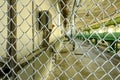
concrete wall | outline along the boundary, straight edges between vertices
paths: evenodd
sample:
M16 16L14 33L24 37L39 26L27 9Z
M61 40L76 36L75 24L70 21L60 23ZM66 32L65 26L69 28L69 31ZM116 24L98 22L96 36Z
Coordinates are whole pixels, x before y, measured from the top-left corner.
M0 56L5 56L6 52L6 46L7 32L7 25L6 27L7 23L7 13L6 15L7 11L7 3L5 1L1 0L0 1L0 7L1 5L0 10Z
M18 0L17 3L17 51L17 56L18 60L19 60L26 57L25 56L30 54L32 52L33 48L33 40L32 29L33 31L32 24L32 14L33 16L32 9L32 1L30 0ZM40 56L36 58L34 62L30 63L26 67L21 70L23 71L18 72L18 77L22 79L23 80L31 79L34 76L35 80L43 80L44 77L46 77L52 68L52 57L53 53L45 52L47 53L42 52ZM52 15L52 22L55 26L50 37L50 43L57 39L55 38L61 37L61 30L59 22L59 15L57 9L54 7L57 5L52 5L52 3L48 1L51 1L49 0L34 0L34 2L38 7L39 5L38 10L49 10ZM7 52L6 51L7 30L7 1L5 0L0 0L1 6L3 7L0 7L0 40L0 56L1 56L5 57ZM35 25L34 28L34 43L35 49L40 48L38 47L42 39L42 32L36 30ZM37 70L35 73L34 69ZM34 72L34 75L33 74Z
M21 58L27 54L29 54L32 49L32 12L31 14L32 10L32 2L29 0L19 0L17 3L17 52L18 58ZM39 11L44 10L49 10L52 15L52 22L55 26L52 31L52 33L50 37L50 43L54 41L55 40L57 39L55 38L60 38L62 36L61 33L61 28L59 18L59 14L57 10L54 6L55 6L57 5L52 5L52 3L48 0L49 1L45 0L35 0L34 2L38 7L39 5L38 9ZM0 27L1 25L0 30L0 51L1 51L0 55L5 56L6 52L5 51L6 47L7 31L7 1L5 0L5 1L0 0L1 6L2 6L0 11L1 11L0 14ZM35 46L38 46L39 42L40 44L41 39L40 37L38 41L38 37L39 35L39 38L42 33L38 33L40 32L36 31L36 27L34 26L35 27L34 30L35 36L34 34L35 40Z

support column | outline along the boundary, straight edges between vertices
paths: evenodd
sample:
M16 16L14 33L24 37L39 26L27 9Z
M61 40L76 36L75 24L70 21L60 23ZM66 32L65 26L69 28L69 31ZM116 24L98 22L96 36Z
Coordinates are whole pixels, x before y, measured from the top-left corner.
M16 79L17 74L15 70L16 63L17 61L16 49L16 45L17 41L16 43L17 39L16 41L17 35L17 18L16 14L17 16L16 12L17 14L16 6L17 2L16 4L16 0L7 0L8 4L8 10L7 8L8 12L7 25L8 30L7 31L7 48L6 46L7 51L7 55L6 55L9 67L10 67L10 71L9 75L13 76L12 77L11 76L12 80Z

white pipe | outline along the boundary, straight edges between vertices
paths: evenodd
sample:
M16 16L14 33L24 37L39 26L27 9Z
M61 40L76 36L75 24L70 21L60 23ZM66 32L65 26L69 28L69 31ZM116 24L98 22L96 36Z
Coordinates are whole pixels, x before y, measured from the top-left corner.
M77 9L80 5L80 0L75 0L74 2L72 11L71 16L72 16L71 19L71 35L72 37L75 33L75 22L74 24L75 18L75 13L77 10Z

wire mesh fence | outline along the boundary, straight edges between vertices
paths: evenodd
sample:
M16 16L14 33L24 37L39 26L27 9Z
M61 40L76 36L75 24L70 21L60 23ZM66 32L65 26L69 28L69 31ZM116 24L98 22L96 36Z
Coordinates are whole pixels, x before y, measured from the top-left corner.
M3 80L120 80L120 22L120 0L0 0L0 53L0 79Z

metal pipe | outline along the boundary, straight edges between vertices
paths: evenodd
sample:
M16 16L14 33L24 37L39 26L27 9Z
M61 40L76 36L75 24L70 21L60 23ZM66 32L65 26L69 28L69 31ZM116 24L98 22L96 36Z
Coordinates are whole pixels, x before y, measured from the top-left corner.
M73 36L74 33L75 35L75 25L74 27L75 23L74 25L75 21L75 13L76 13L79 6L80 6L80 1L82 0L75 0L73 6L71 16L71 20L70 18L71 24L71 39Z
M35 24L34 26L35 20L34 22L35 17L35 13L34 8L35 10L34 5L34 0L32 0L32 53L33 55L34 47L34 40L35 42L34 37L34 32L35 30L34 28ZM35 75L33 75L33 79L35 79ZM35 57L34 59L34 56L32 60L34 61ZM33 63L34 68L35 66L35 64ZM35 72L35 70L32 71Z
M34 51L34 30L35 32L34 27L35 20L34 22L35 17L34 6L34 0L32 2L32 15L33 13L32 18L32 48L33 50L31 51Z

